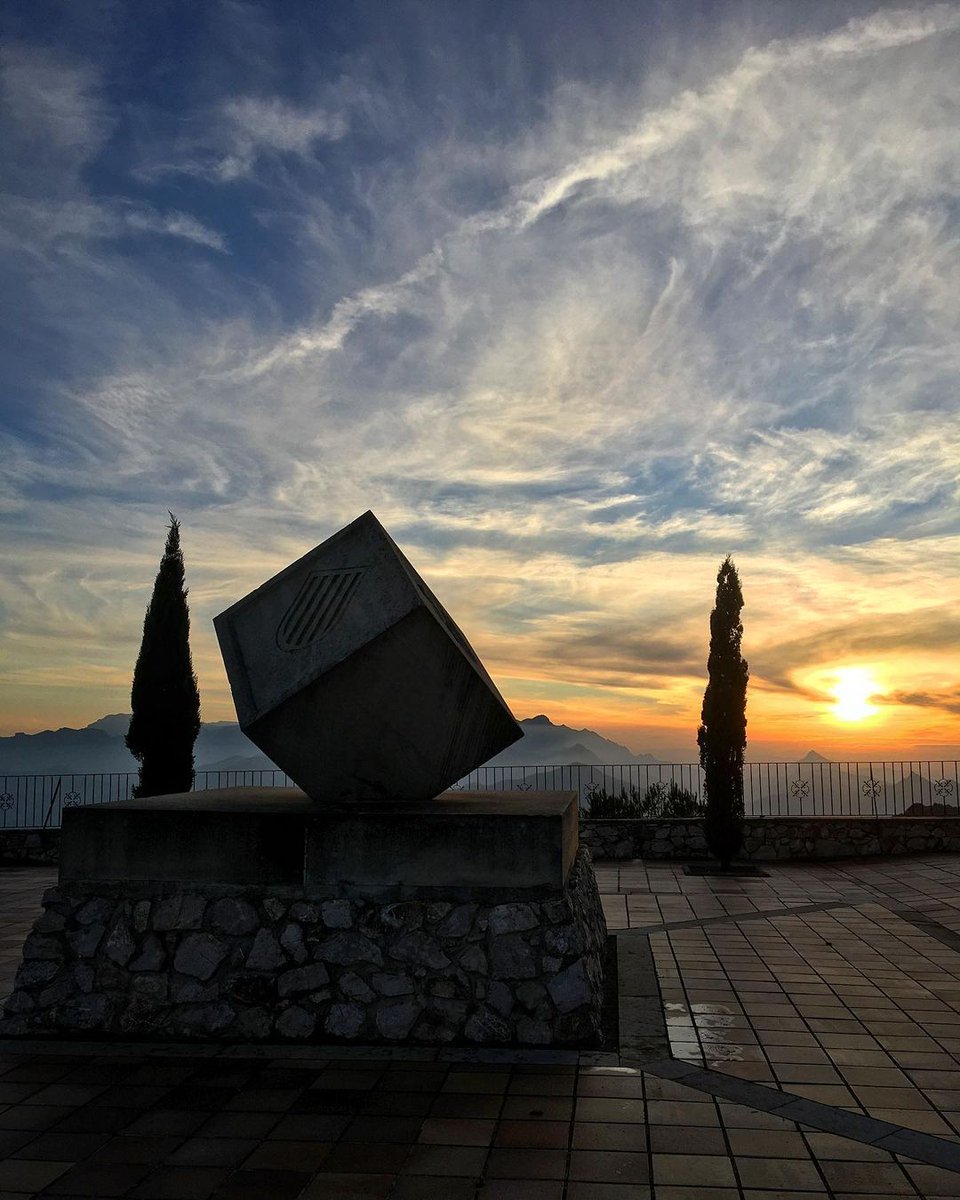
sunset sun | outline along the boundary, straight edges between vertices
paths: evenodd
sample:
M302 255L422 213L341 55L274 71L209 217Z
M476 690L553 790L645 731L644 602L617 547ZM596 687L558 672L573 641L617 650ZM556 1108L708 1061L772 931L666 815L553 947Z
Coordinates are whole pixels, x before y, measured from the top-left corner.
M869 703L869 698L878 690L878 684L868 671L862 668L840 668L836 673L836 681L830 690L834 698L832 714L836 719L847 722L854 722L866 719L876 711L875 706Z

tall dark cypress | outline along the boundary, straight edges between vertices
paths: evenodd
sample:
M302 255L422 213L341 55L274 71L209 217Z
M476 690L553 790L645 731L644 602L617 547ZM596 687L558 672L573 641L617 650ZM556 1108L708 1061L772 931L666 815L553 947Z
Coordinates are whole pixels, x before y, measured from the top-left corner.
M743 768L746 743L746 694L749 675L747 662L741 656L742 624L740 618L743 602L740 579L729 555L721 565L717 577L716 603L710 619L711 636L708 663L708 682L705 690L698 736L701 766L705 777L706 805L704 831L709 850L720 860L722 869L727 869L741 848L743 835Z
M200 729L200 699L189 646L189 621L179 523L170 512L170 525L152 596L145 615L142 642L132 682L132 716L125 744L140 764L139 783L133 795L143 797L190 790L194 777L194 745Z

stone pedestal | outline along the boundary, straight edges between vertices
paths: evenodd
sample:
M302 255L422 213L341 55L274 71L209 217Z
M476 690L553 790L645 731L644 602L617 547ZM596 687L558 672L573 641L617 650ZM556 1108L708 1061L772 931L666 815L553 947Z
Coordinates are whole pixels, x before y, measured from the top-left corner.
M125 1035L251 1040L273 1038L441 1043L588 1045L599 1035L605 927L588 851L579 847L575 793L446 793L432 801L318 807L297 791L231 788L65 812L60 884L45 895L44 909L24 947L24 957L0 1032L21 1033L84 1030Z

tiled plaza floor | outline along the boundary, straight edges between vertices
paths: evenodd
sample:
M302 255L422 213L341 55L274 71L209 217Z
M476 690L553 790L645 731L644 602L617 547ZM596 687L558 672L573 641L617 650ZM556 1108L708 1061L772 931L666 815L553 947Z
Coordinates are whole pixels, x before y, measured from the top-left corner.
M675 864L599 864L609 926L618 933L621 1052L617 1054L264 1046L148 1046L129 1043L0 1042L0 1200L42 1197L234 1198L505 1200L770 1200L796 1198L960 1197L960 855L856 863L770 866L766 878L689 877ZM9 987L21 944L54 872L20 868L0 872L0 995Z
M672 1055L730 1075L759 1081L797 1095L954 1140L960 1128L960 976L960 859L953 856L876 862L770 868L769 878L734 880L685 876L675 864L630 864L600 867L605 896L609 926L649 931Z

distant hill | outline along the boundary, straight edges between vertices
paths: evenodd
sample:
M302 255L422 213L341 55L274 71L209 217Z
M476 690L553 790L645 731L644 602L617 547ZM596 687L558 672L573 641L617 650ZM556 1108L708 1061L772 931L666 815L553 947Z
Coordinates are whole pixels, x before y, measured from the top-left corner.
M636 755L622 745L612 741L589 729L573 729L564 725L554 723L543 714L519 722L524 731L524 737L490 760L487 765L496 766L530 765L613 764L656 764L660 760L649 754Z
M125 738L130 722L130 714L120 713L105 716L90 724L86 729L98 729L114 737Z
M20 733L0 739L0 774L74 774L136 772L139 765L126 748L124 739L130 720L129 714L113 714L102 718L81 729L64 728L31 734ZM246 763L242 769L277 769L246 737L235 722L212 722L202 726L195 748L196 770L239 768L219 766L224 760L243 759Z
M134 772L138 765L123 743L130 719L128 714L109 714L81 729L64 728L0 738L0 774L46 774ZM626 748L588 729L577 730L552 722L542 715L520 721L525 737L494 758L487 765L541 765L658 763L652 755L634 755ZM195 748L196 770L279 770L242 732L236 722L214 722L203 724Z
M18 733L10 737L0 738L0 774L104 773L123 772L136 769L136 763L125 747L122 737L114 737L99 728L89 727L82 729L63 728L31 734Z
M198 770L210 772L245 772L278 771L277 766L262 753L251 756L234 755L214 762L205 762Z

